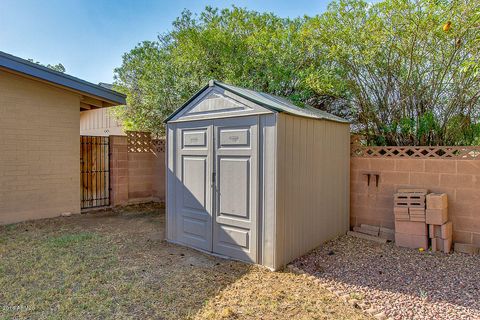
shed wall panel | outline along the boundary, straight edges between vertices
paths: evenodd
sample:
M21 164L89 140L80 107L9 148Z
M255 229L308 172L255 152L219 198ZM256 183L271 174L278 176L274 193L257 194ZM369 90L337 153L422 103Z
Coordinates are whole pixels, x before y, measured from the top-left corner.
M284 114L279 114L278 129L278 168L277 187L278 191L277 206L277 214L279 219L284 219L283 230L279 226L277 230L279 258L276 262L278 268L281 264L285 264L316 247L325 241L344 233L348 230L349 210L349 199L348 195L349 181L349 125L345 124L322 120L316 120L292 116Z
M260 216L259 218L260 224L258 229L260 233L258 237L260 239L259 252L261 259L260 263L272 269L275 269L275 263L276 227L277 223L276 210L276 142L276 114L260 116L260 162L259 174L260 182L260 195L259 200Z

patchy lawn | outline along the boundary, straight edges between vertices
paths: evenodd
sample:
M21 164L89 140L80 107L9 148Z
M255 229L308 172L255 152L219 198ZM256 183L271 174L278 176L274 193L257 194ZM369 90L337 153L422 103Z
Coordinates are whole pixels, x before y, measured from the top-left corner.
M334 296L303 277L286 272L270 272L260 267L214 257L186 248L164 242L164 212L159 206L151 204L126 207L120 210L23 223L0 227L0 319L21 318L51 319L84 318L223 319L367 319L360 311L341 302Z
M297 267L318 278L327 286L357 299L382 311L391 319L452 319L480 319L480 257L456 253L451 254L423 252L417 250L397 247L393 243L381 244L348 236L344 236L329 242L294 262Z

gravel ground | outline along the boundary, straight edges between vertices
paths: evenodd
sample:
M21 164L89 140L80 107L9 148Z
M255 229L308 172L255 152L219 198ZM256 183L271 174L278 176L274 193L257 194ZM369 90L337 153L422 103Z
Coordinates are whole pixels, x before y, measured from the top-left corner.
M389 319L480 319L480 255L474 256L455 253L451 254L433 253L429 251L421 252L411 249L396 247L393 243L381 244L348 236L343 236L327 243L308 254L296 260L293 264L304 271L319 278L327 287L332 287L336 291L341 291L353 298L379 309L385 313Z

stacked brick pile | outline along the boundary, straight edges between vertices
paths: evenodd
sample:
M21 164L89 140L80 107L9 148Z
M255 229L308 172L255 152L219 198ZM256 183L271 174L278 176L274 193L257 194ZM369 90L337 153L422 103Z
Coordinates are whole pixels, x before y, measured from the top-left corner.
M397 193L394 196L395 233L395 242L397 246L412 248L421 248L426 249L429 247L428 242L428 229L426 221L426 201L427 189L399 189Z
M453 230L451 221L448 221L448 202L446 194L437 194L431 193L426 196L426 222L429 227L429 236L432 242L432 251L442 251L446 253L451 252Z

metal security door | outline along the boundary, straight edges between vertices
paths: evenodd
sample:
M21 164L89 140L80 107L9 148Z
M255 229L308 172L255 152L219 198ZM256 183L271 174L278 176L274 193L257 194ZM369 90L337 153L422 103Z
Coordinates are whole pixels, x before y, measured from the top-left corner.
M229 256L244 261L257 262L257 248L258 168L258 143L257 139L258 117L243 117L227 119L214 120L215 138L215 175L213 237L213 252Z
M80 136L80 179L81 183L80 190L81 209L107 206L110 204L109 183L110 176L109 169L109 138L101 136Z
M182 123L177 125L176 136L177 151L176 160L176 206L177 210L176 217L176 224L178 240L183 243L203 250L212 251L212 193L213 183L211 179L212 175L213 154L212 137L212 121L195 121L197 122Z

